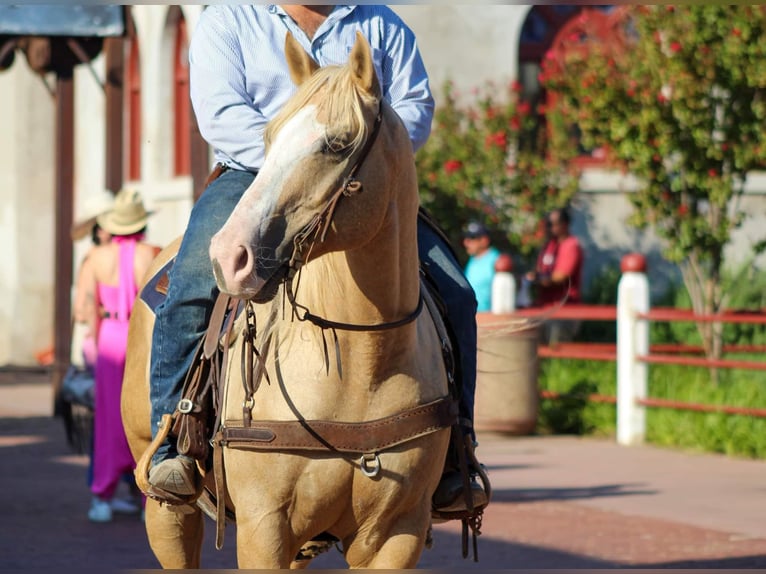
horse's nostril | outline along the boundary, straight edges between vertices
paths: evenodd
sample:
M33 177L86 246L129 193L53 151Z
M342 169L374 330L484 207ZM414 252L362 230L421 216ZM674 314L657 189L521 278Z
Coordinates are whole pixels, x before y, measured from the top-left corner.
M234 273L236 274L248 268L250 261L249 251L243 246L238 246L236 254L234 260Z

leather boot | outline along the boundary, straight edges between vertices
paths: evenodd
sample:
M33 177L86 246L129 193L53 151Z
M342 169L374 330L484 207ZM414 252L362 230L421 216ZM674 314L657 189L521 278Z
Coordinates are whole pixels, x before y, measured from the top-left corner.
M475 444L469 428L462 428L458 431L453 428L453 433L459 432L460 436L456 441L454 435L445 463L445 467L441 480L432 497L432 506L435 518L441 514L470 513L478 509L482 509L488 505L491 495L491 488L485 468L478 461L475 456ZM465 493L466 480L461 469L463 465L467 466L468 474L468 484L471 490L470 501ZM461 454L455 451L462 449Z
M195 460L186 456L180 455L175 457L166 459L150 468L148 478L149 484L159 489L181 496L188 496L196 493L197 474Z

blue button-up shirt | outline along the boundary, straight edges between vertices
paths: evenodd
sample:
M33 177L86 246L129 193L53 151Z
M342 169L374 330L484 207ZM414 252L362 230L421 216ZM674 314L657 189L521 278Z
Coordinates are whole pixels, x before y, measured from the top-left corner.
M359 29L368 40L384 96L403 120L415 150L425 142L430 132L434 104L425 70L413 33L392 10L382 5L336 6L310 39L278 5L218 5L208 7L202 14L190 42L190 89L192 102L201 134L214 149L216 161L237 169L256 170L262 166L264 159L263 133L266 125L296 91L289 74L284 53L285 38L288 29L319 65L345 64Z

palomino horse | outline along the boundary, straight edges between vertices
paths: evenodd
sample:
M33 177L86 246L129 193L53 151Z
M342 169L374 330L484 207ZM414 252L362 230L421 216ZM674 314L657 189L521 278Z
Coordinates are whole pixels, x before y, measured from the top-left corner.
M285 53L298 91L268 128L266 162L220 232L211 241L210 255L220 290L249 303L233 327L237 336L230 349L219 434L227 497L236 515L238 565L245 568L303 567L294 560L302 546L324 532L338 538L349 566L357 568L413 568L419 560L430 528L431 498L441 474L450 437L449 422L397 432L422 410L449 403L449 417L455 418L450 398L440 335L420 287L416 230L418 198L414 158L407 132L391 106L383 100L367 42L359 34L346 65L319 68L288 34ZM130 443L137 457L146 449L150 438L146 378L152 317L144 307L136 311L131 329L123 408ZM164 567L198 568L202 521L199 510L179 512L148 499L146 520L151 546ZM276 449L237 440L253 427L274 438L267 421L291 421L323 448Z

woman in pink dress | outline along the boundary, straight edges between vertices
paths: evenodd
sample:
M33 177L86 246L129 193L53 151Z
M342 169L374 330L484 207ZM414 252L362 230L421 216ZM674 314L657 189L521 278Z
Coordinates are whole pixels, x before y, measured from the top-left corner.
M126 438L121 417L120 400L126 352L129 320L140 282L159 249L143 241L148 215L139 193L133 190L124 190L116 195L114 207L97 218L98 225L113 236L111 243L95 247L90 253L84 279L96 295L95 316L97 339L93 444L93 477L91 485L93 496L88 516L93 522L109 522L112 518L111 501L122 477L127 472L132 472L135 466Z

